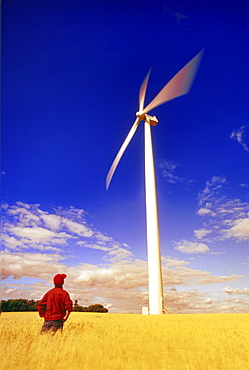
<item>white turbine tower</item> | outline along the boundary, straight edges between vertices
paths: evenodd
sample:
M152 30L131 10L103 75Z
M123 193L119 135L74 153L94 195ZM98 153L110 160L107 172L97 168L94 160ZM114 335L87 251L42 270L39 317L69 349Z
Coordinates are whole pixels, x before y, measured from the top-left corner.
M145 125L145 176L146 210L147 240L148 266L149 288L149 314L160 314L164 313L164 303L162 277L159 230L158 221L157 199L153 152L151 133L150 125L155 126L158 122L157 118L148 115L147 113L154 108L168 101L185 94L189 91L199 65L203 51L201 51L171 79L151 102L151 103L144 108L144 103L150 70L140 88L139 97L139 110L136 114L137 117L126 138L115 158L109 171L106 180L106 189L108 189L111 180L117 166L124 152L132 138L140 122L144 119Z

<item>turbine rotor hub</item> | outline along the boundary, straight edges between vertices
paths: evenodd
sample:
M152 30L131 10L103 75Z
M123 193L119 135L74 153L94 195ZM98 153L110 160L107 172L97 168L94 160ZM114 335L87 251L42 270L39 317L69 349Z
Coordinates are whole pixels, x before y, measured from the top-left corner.
M139 119L139 122L142 122L140 121L145 120L145 113L138 111L136 114L136 115Z

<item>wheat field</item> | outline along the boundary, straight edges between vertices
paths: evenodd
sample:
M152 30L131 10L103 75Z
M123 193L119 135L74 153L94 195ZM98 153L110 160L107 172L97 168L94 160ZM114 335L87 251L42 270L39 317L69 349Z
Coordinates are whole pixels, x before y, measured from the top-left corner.
M73 312L64 326L63 334L57 332L55 336L39 334L43 320L39 317L37 312L20 312L18 313L2 313L0 326L1 332L1 349L0 360L3 370L11 369L62 370L100 370L104 369L109 370L143 369L154 370L168 369L183 370L236 370L249 369L249 314L220 314L166 315L146 316L131 314L105 314Z

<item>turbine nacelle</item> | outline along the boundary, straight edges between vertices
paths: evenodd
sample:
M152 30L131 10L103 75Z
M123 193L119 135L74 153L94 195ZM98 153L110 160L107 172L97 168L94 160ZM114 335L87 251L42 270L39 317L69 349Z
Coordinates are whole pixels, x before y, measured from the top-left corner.
M158 120L154 115L153 117L147 114L145 114L145 121L149 123L150 125L155 126L158 124Z
M154 115L153 117L145 113L141 112L137 112L136 115L138 118L138 123L139 123L144 120L145 121L149 123L150 125L155 126L157 125L158 121L158 120Z

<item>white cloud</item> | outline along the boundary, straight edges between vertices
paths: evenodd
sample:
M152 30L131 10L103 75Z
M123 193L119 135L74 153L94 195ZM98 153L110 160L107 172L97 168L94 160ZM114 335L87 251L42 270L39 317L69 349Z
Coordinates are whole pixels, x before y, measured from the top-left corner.
M165 266L170 268L173 267L178 267L190 264L190 262L187 262L182 260L176 259L178 258L164 257L162 255L161 261L162 259L162 262Z
M37 226L37 225L39 221L39 216L38 216L34 213L33 212L28 210L26 205L21 206L21 204L18 205L20 206L13 206L9 208L7 208L8 214L15 217L15 219L18 219L19 223L26 227Z
M179 164L178 164L173 161L162 159L156 164L156 165L159 170L159 173L165 178L167 182L172 184L183 183L187 185L191 185L191 184L196 182L196 180L194 179L189 179L182 177L179 176L175 174L175 171L180 167Z
M82 305L87 305L93 303L97 303L100 297L104 304L112 305L113 312L141 312L141 305L148 305L148 281L147 262L142 260L136 259L132 256L124 253L121 260L113 260L109 261L104 265L99 266L91 264L83 263L73 266L66 266L66 259L63 260L61 256L57 254L25 253L17 253L3 252L3 268L4 278L12 276L16 279L27 277L45 280L45 283L39 282L30 285L21 282L17 285L14 281L9 284L3 284L4 296L12 298L19 297L23 297L33 299L39 299L52 284L53 276L58 273L66 273L68 277L65 281L65 288L70 294L72 299L78 299ZM232 281L242 277L234 275L228 276L215 276L206 271L198 270L187 267L188 262L168 257L163 257L163 279L165 290L166 305L180 312L201 312L204 308L204 298L207 298L207 294L195 289L190 289L185 292L177 291L176 286L188 287L190 285L218 284L224 282Z
M211 196L216 192L220 190L223 185L227 183L227 181L225 177L223 176L213 176L210 180L206 182L205 189L200 193L199 198L199 199L202 204L204 200L205 203L210 198L210 194Z
M39 227L28 227L14 226L10 226L8 230L13 235L24 239L26 242L43 243L47 244L48 243L52 243L61 245L66 243L67 239L72 238L72 236L64 232L56 233L46 229Z
M65 218L62 218L62 223L68 230L68 231L78 235L81 236L89 238L93 236L94 234L93 230L92 230L84 224L79 223Z
M204 238L211 233L212 233L212 230L210 230L202 228L203 229L195 230L194 229L194 234L197 239L202 239Z
M4 212L3 223L3 237L2 242L5 247L18 250L30 248L41 250L59 251L58 246L68 246L70 241L75 240L75 242L88 240L89 244L95 245L95 248L103 246L107 243L113 244L113 239L93 229L87 225L85 218L86 213L82 210L75 209L71 207L65 211L61 208L54 209L51 213L41 210L40 205L28 205L17 201L16 205L8 206L6 203L3 208Z
M205 300L204 303L208 305L212 304L213 301L212 298L209 298Z
M201 216L207 216L207 215L209 216L216 217L216 213L211 210L207 208L200 208L197 212L198 215Z
M193 242L185 240L181 240L181 241L176 243L176 247L173 249L175 249L181 252L189 254L206 253L209 251L209 247L205 244L197 242Z
M244 188L249 188L249 184L248 183L244 183L239 185L241 186L239 187Z
M61 269L65 268L65 265L60 262L63 258L57 254L31 253L26 252L22 253L17 253L13 254L8 251L1 251L2 274L2 278L5 279L12 276L16 279L20 279L23 277L34 277L42 279L46 279L54 272L61 271Z
M7 294L11 294L15 292L16 292L17 289L15 287L14 289L12 288L8 289L6 289L5 293Z
M249 295L249 288L245 288L242 290L238 288L236 288L234 289L228 286L226 287L221 291L224 293L226 293L230 295Z
M248 140L246 136L246 131L248 131L249 126L248 124L243 126L242 126L238 129L233 131L230 135L230 138L233 139L237 140L238 143L243 147L245 151L249 152L249 144L247 144L247 140Z
M234 220L231 227L227 229L225 229L221 231L222 235L226 238L236 238L238 242L239 241L245 241L249 240L249 217L246 218Z
M71 208L66 210L58 208L49 213L41 209L39 205L28 205L19 203L14 206L5 205L3 222L4 236L4 244L7 250L2 252L3 279L7 282L3 285L4 298L22 298L39 299L52 285L53 276L58 273L66 273L65 287L69 292L72 299L78 299L80 304L85 305L96 303L100 300L106 306L112 307L113 312L141 312L141 306L148 305L148 275L147 262L135 257L127 244L116 242L110 237L88 226L86 219L86 213L82 210ZM209 304L205 303L205 299L208 299L207 294L192 287L207 284L218 284L243 278L239 275L215 276L207 271L197 270L190 267L190 262L168 256L162 258L163 279L165 290L166 305L180 312L213 312L218 306L213 302ZM76 264L69 263L67 259L72 257L71 249L67 246L72 242L75 253L82 248L90 248L103 254L101 265L83 263L79 260ZM209 251L208 245L200 243L183 241L175 246L180 248L186 253L205 253ZM37 282L28 284L24 277L38 280ZM204 235L204 231L199 231L199 235ZM31 248L35 248L34 253L30 253ZM180 292L181 286L186 291ZM40 253L41 249L45 253Z
M164 159L162 159L157 165L157 166L160 170L161 175L169 181L167 182L176 183L180 180L179 179L177 176L173 175L173 173L177 167L179 167L180 166L176 163L172 161L167 161Z
M20 240L13 236L11 236L7 234L3 233L2 236L2 242L8 249L12 249L19 250L24 247L24 245L23 241Z
M132 257L133 256L132 252L127 250L127 249L117 246L115 246L112 250L107 253L108 259L110 259L112 261L119 261L124 259L128 259Z
M108 267L102 267L92 266L92 268L84 271L75 279L75 283L79 285L82 283L88 287L97 288L101 287L106 288L121 289L119 290L135 289L139 287L145 287L147 283L146 272L137 269L136 263L133 264L114 264Z
M60 216L54 214L50 214L43 213L40 217L44 222L46 227L55 232L59 230L61 226L62 220Z
M32 207L30 205L19 201L16 202L17 206L18 206L22 207L26 209L30 209Z
M227 252L228 251L224 251L216 252L213 251L209 253L212 255L217 255L226 254Z
M239 199L230 199L224 195L225 188L224 187L227 183L226 178L219 176L211 177L211 180L206 182L205 190L199 194L199 207L197 214L203 218L205 227L194 231L195 237L199 240L205 239L208 234L209 243L212 240L222 240L230 238L234 238L238 242L249 240L249 203L243 202Z
M198 280L198 284L202 285L211 284L218 284L236 280L244 278L244 276L242 275L236 275L236 274L221 276L214 276L209 273L205 274L203 274L203 276Z
M186 179L177 176L174 174L173 173L179 165L176 163L172 161L167 161L164 159L162 159L157 165L157 166L159 169L161 174L168 182L173 184L186 181L184 180Z
M24 249L30 249L28 248L36 249L40 251L46 251L61 252L61 248L56 247L49 245L44 245L34 242L32 239L28 238L19 238L3 233L2 236L2 241L5 246L7 249L11 249L16 251L20 251ZM63 244L61 239L60 243L56 243L59 245Z
M111 248L106 246L103 246L95 244L90 244L85 241L77 241L79 242L75 243L81 247L83 247L97 250L101 250L106 252L111 250Z
M111 242L114 240L110 237L102 234L103 233L97 232L96 232L95 236L98 241L107 242Z

